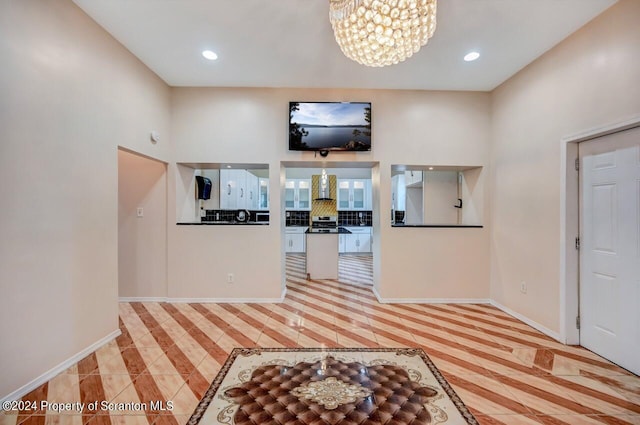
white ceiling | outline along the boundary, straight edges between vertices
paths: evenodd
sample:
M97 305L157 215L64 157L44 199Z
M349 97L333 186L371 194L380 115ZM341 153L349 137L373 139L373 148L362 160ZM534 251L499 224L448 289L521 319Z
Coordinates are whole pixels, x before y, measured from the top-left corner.
M429 43L405 63L383 68L367 68L344 57L334 39L328 17L328 0L73 0L82 9L171 86L276 87L365 88L490 91L613 4L617 0L440 0L438 4L437 31ZM466 63L461 58L471 50L478 50L482 56L475 62ZM213 49L220 57L212 63L200 56L203 49Z

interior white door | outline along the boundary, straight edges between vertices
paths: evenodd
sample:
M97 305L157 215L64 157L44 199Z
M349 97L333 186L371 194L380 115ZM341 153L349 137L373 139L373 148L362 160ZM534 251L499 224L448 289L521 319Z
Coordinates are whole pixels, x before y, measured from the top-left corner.
M640 128L635 128L579 144L580 170L580 222L581 236L580 259L580 314L581 320L580 339L581 345L635 373L640 374L640 272Z
M424 223L429 224L458 224L458 217L460 209L454 207L458 202L459 194L458 171L428 171L424 173Z

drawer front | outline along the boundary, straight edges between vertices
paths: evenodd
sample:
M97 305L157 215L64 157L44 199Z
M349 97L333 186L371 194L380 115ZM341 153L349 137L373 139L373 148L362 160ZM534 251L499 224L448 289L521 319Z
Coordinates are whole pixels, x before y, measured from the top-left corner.
M355 234L371 234L371 228L365 227L366 228L358 227L346 227L344 228Z
M299 234L303 234L307 231L308 227L286 227L285 233Z

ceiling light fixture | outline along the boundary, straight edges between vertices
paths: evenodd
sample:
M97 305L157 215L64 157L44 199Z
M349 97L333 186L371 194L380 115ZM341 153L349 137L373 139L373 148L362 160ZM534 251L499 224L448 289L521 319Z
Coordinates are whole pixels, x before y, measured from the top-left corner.
M210 50L205 50L202 52L202 56L209 60L216 60L218 57L216 53Z
M463 59L468 62L473 61L479 58L480 56L480 54L478 52L474 51L465 55Z
M336 40L342 51L347 57L363 65L374 67L380 67L399 63L410 57L426 44L435 32L437 0L330 0L330 19Z

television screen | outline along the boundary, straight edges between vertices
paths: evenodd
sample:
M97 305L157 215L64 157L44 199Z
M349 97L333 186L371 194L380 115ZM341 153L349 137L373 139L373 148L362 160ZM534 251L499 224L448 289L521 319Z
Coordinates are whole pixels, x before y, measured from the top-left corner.
M371 103L363 102L289 102L289 150L328 151L371 151Z

